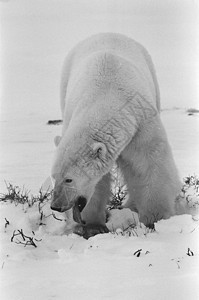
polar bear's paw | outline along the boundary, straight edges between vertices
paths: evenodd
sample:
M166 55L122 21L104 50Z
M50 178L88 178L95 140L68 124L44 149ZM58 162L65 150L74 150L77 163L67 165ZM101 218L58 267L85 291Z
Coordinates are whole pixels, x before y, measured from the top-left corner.
M89 239L89 238L98 234L107 233L109 232L108 227L107 229L106 225L96 224L89 224L85 225L81 224L82 225L78 224L79 225L76 225L73 231L75 233L79 235L84 237L85 239Z

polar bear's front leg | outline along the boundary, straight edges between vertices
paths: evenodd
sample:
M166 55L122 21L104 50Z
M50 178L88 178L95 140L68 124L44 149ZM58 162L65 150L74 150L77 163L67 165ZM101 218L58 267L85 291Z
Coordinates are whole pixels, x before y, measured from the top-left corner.
M90 237L100 233L107 233L108 229L105 224L106 222L106 206L110 198L111 194L111 176L108 172L108 174L104 175L102 179L100 180L95 189L95 191L91 199L84 209L83 210L81 214L82 220L83 220L85 224L78 224L75 229L74 232L88 239Z

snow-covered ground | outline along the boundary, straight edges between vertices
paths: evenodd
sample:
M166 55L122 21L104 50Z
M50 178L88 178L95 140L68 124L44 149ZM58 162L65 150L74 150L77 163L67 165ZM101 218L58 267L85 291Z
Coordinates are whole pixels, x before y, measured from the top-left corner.
M154 232L149 231L138 222L130 234L125 234L119 229L114 234L110 233L96 236L86 240L76 235L66 233L66 223L62 214L56 216L63 221L56 220L52 215L48 203L42 208L44 215L41 222L41 215L36 204L31 208L24 206L5 203L1 203L0 225L1 239L1 259L0 263L1 281L1 299L14 300L85 299L152 299L199 299L199 291L198 287L199 279L199 222L197 217L193 218L187 215L174 217L168 220L163 220L157 223ZM53 154L53 137L61 131L61 126L50 126L46 125L47 120L42 116L31 115L23 118L2 118L2 124L7 130L2 130L3 148L4 155L1 159L1 177L20 186L24 185L35 193L49 175L51 162ZM162 118L165 125L181 177L199 173L198 153L199 145L199 115L188 116L182 108L178 110L166 110L162 112ZM129 212L118 211L113 215L108 225L111 230L118 220L119 213L119 223L115 227L124 228L137 219ZM14 236L11 243L13 232L22 229L25 235L32 238L37 247L29 245L18 244L19 241L24 242L21 235ZM1 184L1 191L6 190L2 179Z
M35 226L36 214L24 213L21 208L8 205L3 205L1 216L6 216L10 223L5 230L5 221L1 218L1 242L4 246L1 257L1 285L2 299L10 300L61 299L146 299L198 299L199 295L198 286L199 272L198 249L197 240L199 232L198 221L193 221L190 216L173 217L169 220L158 222L155 233L147 233L147 229L138 227L136 236L136 229L134 236L123 236L119 234L108 234L98 235L87 240L75 235L61 235L52 228L49 233L47 226ZM14 229L20 229L23 228L25 234L35 237L37 248L30 246L24 246L10 241ZM135 254L140 249L140 255ZM34 228L35 236L31 233Z

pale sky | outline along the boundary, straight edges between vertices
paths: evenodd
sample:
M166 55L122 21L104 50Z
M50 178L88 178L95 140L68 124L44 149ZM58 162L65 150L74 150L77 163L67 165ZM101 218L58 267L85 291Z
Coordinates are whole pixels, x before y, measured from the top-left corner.
M95 0L5 0L0 2L1 32L1 80L3 84L1 95L2 108L5 112L12 108L17 110L26 109L30 111L42 110L48 105L52 111L59 112L59 90L60 70L64 59L69 49L73 47L78 41L98 32L117 32L125 34L141 43L151 54L157 73L161 93L162 107L199 107L199 89L198 85L199 67L199 7L196 1L184 0Z

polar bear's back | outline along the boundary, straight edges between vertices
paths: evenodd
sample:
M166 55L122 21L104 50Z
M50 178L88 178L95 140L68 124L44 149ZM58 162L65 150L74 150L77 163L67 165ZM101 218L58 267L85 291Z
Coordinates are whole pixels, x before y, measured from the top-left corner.
M143 59L143 54L148 60L148 54L144 47L132 39L125 36L121 34L113 33L101 33L96 35L92 36L77 44L72 50L69 54L69 60L75 64L79 62L87 56L92 55L94 52L109 51L118 55L130 61L131 62L136 64Z
M143 70L152 80L154 85L155 91L155 96L156 108L160 111L160 100L159 89L155 71L152 61L150 56L146 50L143 46L132 39L125 36L121 34L113 33L101 33L90 37L79 43L71 50L66 58L64 65L62 74L61 87L61 106L63 111L64 104L66 95L67 86L70 79L75 72L79 73L78 72L79 67L84 60L89 59L92 55L96 53L109 52L124 59L130 64L134 65L138 69Z
M140 60L140 56L141 54L140 49L144 49L142 46L132 39L129 38L121 34L111 33L101 33L90 37L79 43L73 49L72 51L73 57L75 53L75 55L74 59L79 62L82 58L84 59L86 54L87 55L95 53L93 52L108 51L114 52L117 54L133 62Z

